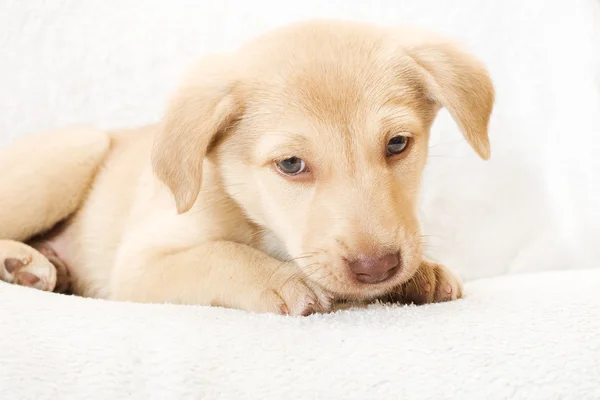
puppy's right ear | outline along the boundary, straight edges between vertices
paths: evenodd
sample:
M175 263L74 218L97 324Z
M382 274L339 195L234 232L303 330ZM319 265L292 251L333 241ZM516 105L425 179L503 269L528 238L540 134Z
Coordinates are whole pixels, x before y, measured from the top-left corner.
M201 188L203 164L204 158L217 137L228 129L241 114L242 106L234 94L235 84L229 69L232 65L226 55L203 60L201 64L194 69L174 96L170 103L155 140L152 152L152 164L155 175L172 191L179 214L184 213L192 207Z
M403 39L406 51L411 57L422 74L431 99L447 109L459 126L465 138L481 158L486 159L490 158L490 146L488 134L488 126L494 103L495 95L493 84L485 66L482 62L451 40L423 30L410 29L404 31Z

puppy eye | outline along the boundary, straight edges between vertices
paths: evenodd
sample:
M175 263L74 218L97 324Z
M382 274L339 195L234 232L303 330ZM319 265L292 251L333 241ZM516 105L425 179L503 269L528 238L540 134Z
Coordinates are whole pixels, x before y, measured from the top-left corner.
M386 154L389 156L396 155L401 153L408 147L409 139L407 136L399 136L392 137L389 141L386 148Z
M282 173L286 175L297 175L307 171L305 162L301 159L297 157L291 157L277 162L276 165L277 169Z

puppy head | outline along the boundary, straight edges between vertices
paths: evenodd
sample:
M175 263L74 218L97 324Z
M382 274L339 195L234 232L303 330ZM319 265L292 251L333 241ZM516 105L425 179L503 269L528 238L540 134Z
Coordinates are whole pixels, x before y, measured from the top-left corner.
M448 40L416 30L392 30L357 23L317 21L297 24L276 30L253 41L234 54L206 62L198 68L176 96L165 118L164 128L156 140L153 161L156 173L173 191L179 212L185 212L193 205L201 185L203 160L207 154L219 169L226 189L252 220L274 234L282 251L313 281L339 296L358 299L378 296L409 279L421 262L420 234L416 211L421 176L427 156L429 130L439 108L446 107L473 148L485 160L490 154L487 127L494 100L493 88L484 65Z

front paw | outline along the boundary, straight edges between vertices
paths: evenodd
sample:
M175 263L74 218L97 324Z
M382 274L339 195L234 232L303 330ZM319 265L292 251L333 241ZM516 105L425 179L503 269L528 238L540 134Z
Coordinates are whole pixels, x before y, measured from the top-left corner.
M461 298L463 290L460 278L447 268L440 264L426 261L423 261L416 273L409 281L402 285L390 296L394 302L421 304L433 303L449 301Z
M327 312L332 310L332 297L326 292L315 284L310 282L300 273L295 265L290 264L283 266L276 271L267 282L267 288L262 291L255 311L297 316L307 316L316 312Z

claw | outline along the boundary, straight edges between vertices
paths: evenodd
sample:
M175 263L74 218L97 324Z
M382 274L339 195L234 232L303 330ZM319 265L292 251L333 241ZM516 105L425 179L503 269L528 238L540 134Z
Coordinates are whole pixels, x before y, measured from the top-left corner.
M452 292L452 286L449 284L447 284L445 288L445 293L447 294L451 294Z
M281 314L284 315L289 315L289 311L288 307L284 304L283 303L280 307Z

